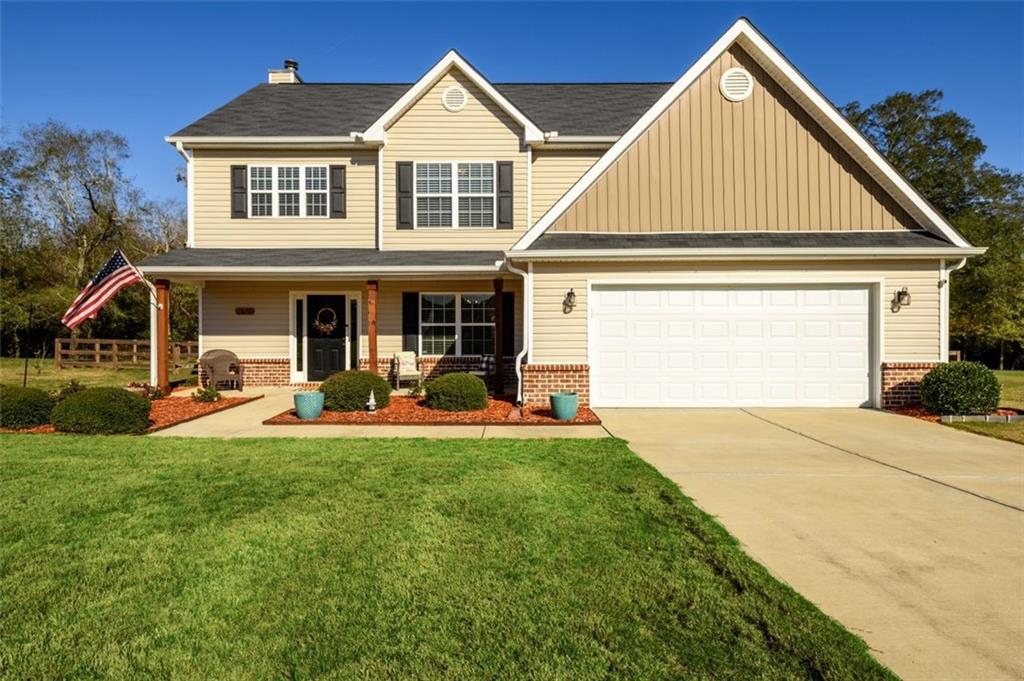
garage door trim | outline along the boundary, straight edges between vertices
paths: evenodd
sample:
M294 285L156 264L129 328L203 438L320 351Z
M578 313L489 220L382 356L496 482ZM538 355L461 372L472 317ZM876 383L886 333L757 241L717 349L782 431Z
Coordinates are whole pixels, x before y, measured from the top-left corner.
M776 275L763 273L749 274L736 272L714 274L698 273L668 277L637 278L633 277L608 277L588 278L587 283L587 361L592 365L596 350L596 335L594 327L594 289L605 287L631 287L646 288L669 287L721 287L740 288L761 286L784 287L803 287L837 285L860 285L867 288L869 300L869 355L870 371L869 384L870 406L880 409L882 402L882 388L881 367L884 362L884 299L886 287L885 277L829 275L816 276L807 274L781 273ZM594 373L590 371L590 395L595 395Z

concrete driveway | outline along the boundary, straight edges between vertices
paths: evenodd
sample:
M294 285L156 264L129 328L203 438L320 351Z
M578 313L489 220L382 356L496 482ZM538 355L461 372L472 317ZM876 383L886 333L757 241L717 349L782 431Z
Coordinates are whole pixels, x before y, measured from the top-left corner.
M750 409L746 410L603 410L597 410L610 433L628 440L634 451L677 484L706 511L717 517L759 562L868 642L877 657L904 678L1024 678L1024 447L900 416L869 410Z

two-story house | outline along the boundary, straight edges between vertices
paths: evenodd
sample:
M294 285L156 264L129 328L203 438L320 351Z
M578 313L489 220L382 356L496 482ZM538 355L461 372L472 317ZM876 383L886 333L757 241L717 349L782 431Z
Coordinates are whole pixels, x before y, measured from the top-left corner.
M415 351L425 375L478 367L481 355L495 355L501 372L526 402L544 402L551 390L573 389L594 406L889 405L913 399L919 377L948 356L949 275L980 249L972 247L758 31L741 18L674 83L492 83L454 50L412 84L304 83L290 60L261 84L167 138L188 161L188 247L147 260L140 268L156 280L159 298L174 281L200 285L200 349L226 348L240 356L248 386L314 383L337 371L360 367L387 373L396 351ZM165 352L156 352L153 378L166 383ZM154 336L166 336L166 308L153 314Z

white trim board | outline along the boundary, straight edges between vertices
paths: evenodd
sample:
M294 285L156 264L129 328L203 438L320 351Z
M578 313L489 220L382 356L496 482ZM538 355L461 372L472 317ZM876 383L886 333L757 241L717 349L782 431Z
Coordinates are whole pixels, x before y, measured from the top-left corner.
M362 291L356 290L290 290L289 295L289 320L288 324L289 350L289 371L291 383L307 383L309 342L303 342L303 370L296 370L297 350L296 325L295 313L296 301L300 299L303 301L303 311L304 325L308 320L308 312L306 300L309 295L341 295L346 297L345 312L346 319L349 324L354 324L356 328L357 344L361 345L363 332L361 318L363 310ZM352 345L346 336L344 366L349 368L351 361ZM355 320L350 319L350 301L355 301L357 305ZM354 350L358 353L360 349L358 345Z
M734 44L738 43L773 76L844 149L905 208L926 226L930 226L958 247L969 248L969 244L884 158L786 58L744 18L739 18L662 96L523 236L513 247L512 251L523 251L535 242L672 104L719 57Z

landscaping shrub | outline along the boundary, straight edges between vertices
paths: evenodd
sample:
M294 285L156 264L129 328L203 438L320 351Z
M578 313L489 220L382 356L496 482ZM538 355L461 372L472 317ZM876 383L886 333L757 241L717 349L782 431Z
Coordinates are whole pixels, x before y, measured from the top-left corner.
M994 372L979 362L953 362L938 365L925 376L920 387L922 405L932 413L944 415L976 415L990 413L998 407L1000 396L1000 386Z
M142 433L149 425L150 401L144 396L119 388L90 388L73 395L62 402L53 409L51 421L56 430L62 432L95 434Z
M469 411L487 408L487 389L485 384L479 377L466 373L449 373L425 384L426 404L430 408L448 411Z
M385 379L369 371L347 371L337 373L327 378L320 386L320 392L324 393L324 404L326 409L337 411L361 411L365 409L371 391L373 391L377 409L387 407L390 401L391 386Z
M199 388L191 393L191 399L196 402L206 403L219 401L222 397L219 391L212 385L203 388Z
M76 379L72 379L51 394L56 403L61 402L71 396L86 389L86 386Z
M54 400L49 394L42 390L30 387L10 386L0 386L0 426L12 429L18 429L31 428L48 423L54 406Z
M136 381L127 383L127 388L129 391L143 396L150 400L162 399L165 395L164 391L158 386L152 385L146 382Z

